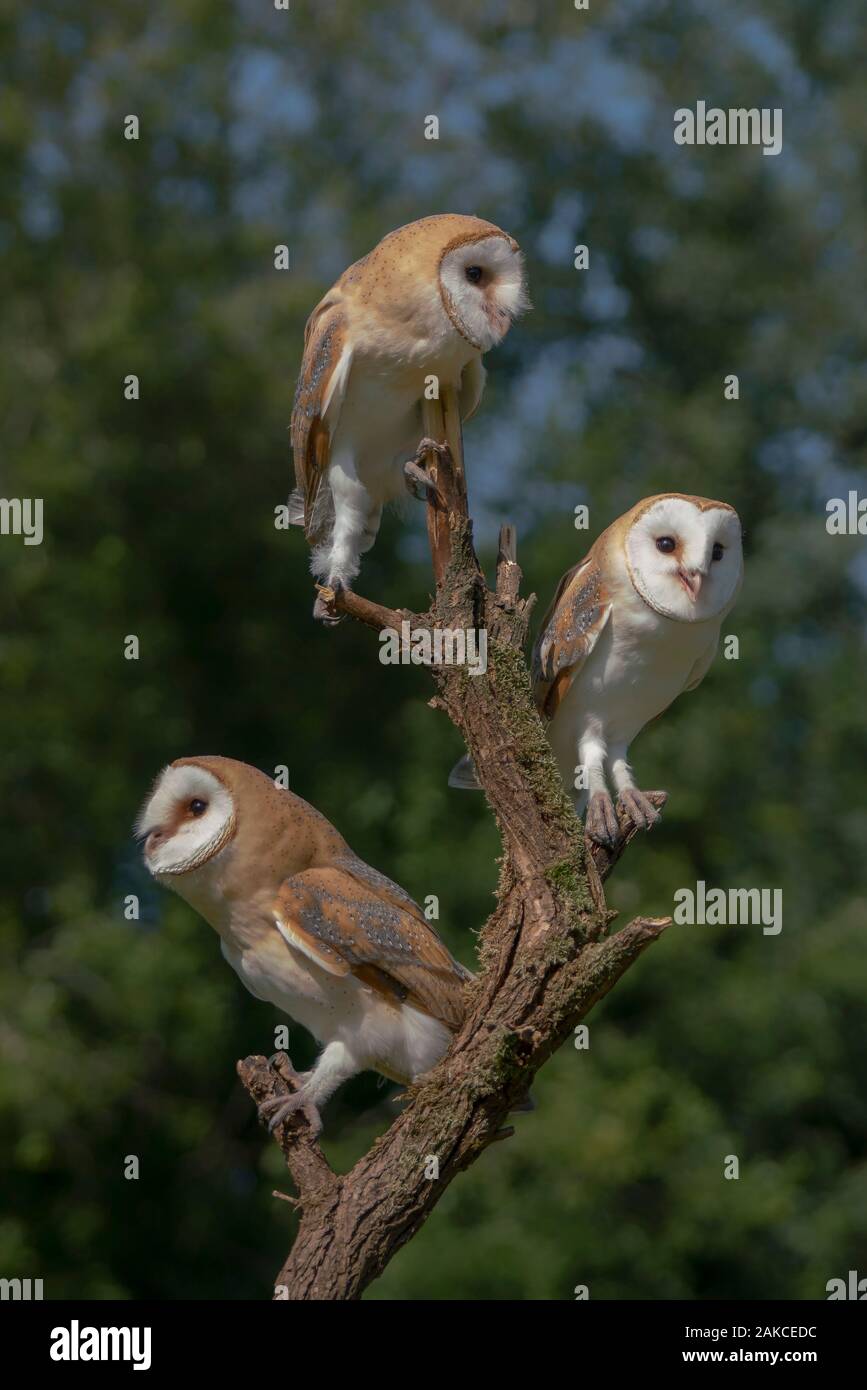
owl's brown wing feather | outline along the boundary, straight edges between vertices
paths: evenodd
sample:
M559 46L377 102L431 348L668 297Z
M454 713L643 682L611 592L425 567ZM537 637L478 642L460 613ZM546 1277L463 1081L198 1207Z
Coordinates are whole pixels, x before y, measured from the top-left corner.
M292 412L290 432L298 494L303 506L303 522L308 540L315 541L323 528L323 509L317 506L321 483L328 467L331 445L348 380L352 355L348 343L345 314L340 293L332 290L312 312L305 329L305 347Z
M611 602L605 590L601 573L592 559L588 557L572 568L563 576L545 618L533 652L532 671L536 704L540 712L548 718L552 717L575 677L592 651L610 616Z
M287 942L335 976L353 975L394 1002L405 1002L456 1030L464 1018L463 985L470 975L455 959L417 908L411 913L388 893L380 893L354 871L337 866L304 870L283 882L274 906L275 923ZM402 894L387 878L384 882Z
M349 851L344 855L334 857L334 865L358 880L363 886L372 890L400 910L408 912L427 926L428 925L421 908L405 889Z

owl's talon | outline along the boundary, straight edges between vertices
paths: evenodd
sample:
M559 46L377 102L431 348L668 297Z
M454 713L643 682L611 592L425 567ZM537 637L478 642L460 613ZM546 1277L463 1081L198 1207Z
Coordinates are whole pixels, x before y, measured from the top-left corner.
M264 1121L270 1112L274 1112L268 1124L268 1128L271 1133L291 1114L300 1109L305 1116L311 1129L311 1136L315 1137L322 1130L322 1120L318 1109L305 1093L304 1084L309 1078L310 1073L298 1073L294 1068L291 1060L285 1052L277 1052L269 1059L269 1063L283 1080L290 1082L296 1089L290 1097L284 1094L273 1096L259 1104L257 1111L259 1119Z
M415 458L415 462L420 463L425 454L434 453L438 458L443 458L449 455L450 451L448 444L438 442L427 436L424 436L417 447Z
M259 1119L264 1119L268 1111L273 1109L274 1113L268 1124L269 1133L273 1133L276 1128L299 1109L308 1121L311 1139L317 1137L323 1126L322 1118L317 1107L305 1094L303 1088L290 1096L274 1097L258 1106Z
M427 475L422 467L413 460L408 460L403 466L405 484L408 492L417 500L426 501L434 485Z
M407 489L413 497L420 501L437 500L442 501L441 496L436 485L425 470L414 458L406 462L403 467L405 481Z
M442 498L436 485L422 463L426 455L432 453L438 458L450 457L450 450L448 445L440 443L429 437L424 437L419 443L414 457L404 464L404 475L407 488L413 496L422 501L437 500L442 504Z
M303 1085L304 1077L296 1071L290 1058L284 1050L279 1050L269 1057L268 1066L272 1069L285 1081L293 1085L296 1091ZM260 1119L264 1117L269 1111L281 1105L287 1097L279 1094L264 1101L257 1107L257 1112Z
M630 818L637 829L650 830L660 817L660 813L646 794L635 787L627 787L620 792L619 799L619 804Z
M313 618L326 626L335 626L342 622L346 614L335 613L332 606L336 594L344 587L340 584L335 583L329 586L321 586L313 607Z
M282 1079L289 1081L299 1089L309 1073L298 1073L295 1069L290 1057L284 1050L277 1050L268 1060L268 1065L275 1070Z
M611 849L615 847L620 837L620 829L613 800L607 791L596 791L590 798L585 819L585 831L590 838L605 847Z

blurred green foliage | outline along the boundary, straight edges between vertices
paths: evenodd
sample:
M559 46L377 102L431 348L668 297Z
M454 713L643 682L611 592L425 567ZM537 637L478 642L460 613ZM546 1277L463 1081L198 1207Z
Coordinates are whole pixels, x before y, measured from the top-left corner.
M538 1109L451 1187L429 1222L369 1293L376 1298L567 1299L581 1282L597 1297L823 1297L828 1278L867 1270L864 626L864 539L827 536L824 503L864 483L867 377L863 304L866 140L860 0L594 0L590 13L514 0L267 5L46 3L0 16L9 77L0 94L3 495L44 497L46 537L41 548L0 537L0 788L6 828L0 842L0 1274L45 1278L46 1297L263 1298L288 1246L293 1216L270 1192L289 1182L233 1072L237 1057L269 1049L277 1016L242 991L205 923L146 880L129 830L157 769L179 754L220 752L291 773L291 786L336 822L357 851L420 897L437 893L448 943L469 964L496 878L497 837L482 799L446 789L458 737L427 704L425 672L381 666L369 632L315 627L303 539L272 524L291 483L287 427L306 314L343 267L398 224L440 210L476 212L508 228L526 249L534 308L490 359L487 399L466 433L471 498L486 563L501 519L515 521L527 583L544 601L596 533L644 494L675 489L729 500L747 527L747 586L726 628L740 637L740 660L723 661L632 750L641 783L671 791L665 822L618 869L609 896L622 912L667 913L676 888L695 883L783 888L784 932L775 938L750 928L675 927L592 1014L589 1051L564 1048L537 1079ZM673 146L672 111L697 101L784 109L784 152ZM420 507L387 522L364 567L363 592L388 602L423 606L429 583ZM362 1076L328 1107L325 1149L346 1168L394 1116L393 1090ZM577 503L591 506L591 536L572 527ZM126 894L141 894L142 920L124 920ZM723 377L739 374L740 401L723 401ZM290 273L272 268L276 244L290 246ZM722 1179L725 1155L740 1156L740 1181ZM591 247L590 271L573 269L576 244ZM426 114L440 116L439 142L422 138ZM126 374L140 376L141 400L124 400ZM125 115L140 117L140 140L123 139ZM122 658L129 633L140 636L140 660ZM298 1031L295 1061L310 1057L313 1043ZM129 1154L142 1162L138 1182L122 1175Z

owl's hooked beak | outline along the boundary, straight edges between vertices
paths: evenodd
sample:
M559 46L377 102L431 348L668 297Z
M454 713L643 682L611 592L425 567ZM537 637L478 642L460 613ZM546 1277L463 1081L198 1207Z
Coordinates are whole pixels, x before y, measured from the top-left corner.
M688 571L682 567L678 567L677 574L680 581L686 590L694 604L698 599L704 578L704 573L697 569Z

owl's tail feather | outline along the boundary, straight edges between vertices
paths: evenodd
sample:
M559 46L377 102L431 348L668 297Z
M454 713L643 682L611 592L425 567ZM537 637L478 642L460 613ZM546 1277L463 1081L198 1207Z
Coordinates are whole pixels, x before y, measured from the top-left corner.
M454 766L449 774L448 785L454 788L465 790L481 790L481 786L478 780L473 762L469 754L465 754Z

